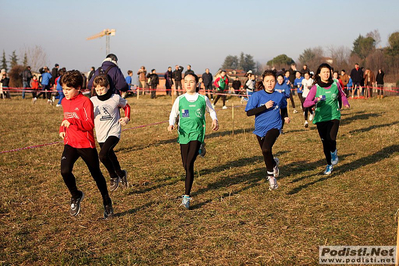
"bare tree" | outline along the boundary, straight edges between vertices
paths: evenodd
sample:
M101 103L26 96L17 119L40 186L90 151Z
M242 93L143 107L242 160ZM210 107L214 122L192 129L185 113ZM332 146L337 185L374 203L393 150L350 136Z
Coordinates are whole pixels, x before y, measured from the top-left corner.
M350 67L348 60L351 54L351 52L350 48L343 46L336 47L332 46L331 46L327 48L333 61L333 65L335 69L339 70L344 69L349 69Z
M366 37L370 37L373 38L375 42L375 46L377 46L381 41L380 33L379 33L378 29L374 29L376 30L370 32L366 34Z
M26 54L27 58L27 64L31 67L32 71L37 71L42 67L48 65L47 56L44 50L41 46L36 45L33 47L28 47L22 52Z

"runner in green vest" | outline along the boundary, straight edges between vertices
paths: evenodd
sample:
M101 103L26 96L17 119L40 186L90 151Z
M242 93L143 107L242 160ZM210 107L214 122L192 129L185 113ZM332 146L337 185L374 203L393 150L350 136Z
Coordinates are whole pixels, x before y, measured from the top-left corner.
M190 206L190 194L194 178L194 163L199 153L202 157L205 153L204 145L205 129L205 111L209 112L212 119L212 129L216 131L219 129L216 113L207 97L196 92L198 78L194 73L189 73L184 78L184 88L186 89L186 93L178 97L174 103L170 114L168 131L172 131L174 129L177 118L179 115L178 128L178 140L180 147L183 166L186 172L185 183L185 194L182 198L182 205L188 210Z
M224 70L223 69L220 73L220 77L216 78L214 84L217 89L216 88L217 95L214 101L213 107L214 107L219 99L220 98L222 98L223 104L222 110L223 109L227 109L227 108L225 104L226 100L226 96L225 93L227 92L228 86L229 81L227 76L226 75L226 71Z
M332 69L330 65L324 63L319 66L316 72L315 77L316 84L311 89L303 105L305 108L315 106L315 113L313 123L316 124L319 134L323 144L323 148L327 163L327 166L324 172L324 174L328 175L332 173L333 168L338 162L336 143L336 139L339 127L340 119L341 118L340 107L342 104L347 108L351 108L344 92L339 83L334 81L331 73Z

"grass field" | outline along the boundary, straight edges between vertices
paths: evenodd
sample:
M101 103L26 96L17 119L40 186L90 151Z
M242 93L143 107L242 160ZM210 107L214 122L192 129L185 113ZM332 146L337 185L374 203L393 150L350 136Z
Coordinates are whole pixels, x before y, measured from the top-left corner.
M254 117L247 117L238 99L230 99L228 105L236 104L233 136L232 109L225 110L217 109L221 130L212 133L208 122L206 141L208 150L205 158L198 158L195 167L196 175L192 192L192 210L186 210L179 206L184 189L184 175L176 133L168 133L166 123L133 129L133 127L167 120L172 104L171 98L163 97L151 100L145 96L139 99L127 98L132 107L132 119L115 150L122 166L129 174L130 188L112 193L116 218L109 220L102 220L103 209L101 197L83 161L79 159L74 169L79 188L86 193L81 212L77 217L70 217L68 212L70 196L60 174L60 159L63 148L61 143L44 147L0 154L1 191L0 196L0 263L4 265L249 265L318 265L318 246L323 245L396 245L396 228L394 216L399 206L399 103L397 97L366 100L349 100L353 108L343 111L337 144L340 161L330 176L321 175L326 165L316 127L304 128L302 115L290 113L291 123L285 126L285 134L278 138L273 151L280 160L279 190L270 192L265 177L265 165L256 139L253 133ZM39 99L35 105L16 97L11 100L0 100L0 151L59 141L58 130L63 111ZM108 183L109 177L101 166Z

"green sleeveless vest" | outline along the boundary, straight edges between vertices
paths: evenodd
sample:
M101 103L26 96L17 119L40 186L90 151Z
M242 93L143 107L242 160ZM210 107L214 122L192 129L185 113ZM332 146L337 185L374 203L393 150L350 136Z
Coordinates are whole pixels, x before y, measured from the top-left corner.
M186 97L182 96L179 101L179 112L180 116L179 121L179 135L178 142L181 144L186 144L192 141L198 140L202 143L204 141L205 133L205 121L206 101L204 96L199 94L197 100L194 102L189 102Z
M339 92L336 82L333 82L330 89L328 90L325 89L316 84L317 88L315 98L325 95L325 101L319 101L316 105L315 109L315 113L313 121L314 124L321 122L335 120L340 120L341 114L340 112L338 96Z

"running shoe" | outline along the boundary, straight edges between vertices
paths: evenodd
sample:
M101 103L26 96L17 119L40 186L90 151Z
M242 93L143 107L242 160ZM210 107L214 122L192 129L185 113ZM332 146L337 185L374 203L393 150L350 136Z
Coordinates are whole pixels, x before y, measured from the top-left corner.
M223 106L222 108L223 110L227 109L227 106Z
M312 121L314 117L314 116L315 115L311 114L309 115L309 119L307 120Z
M56 107L62 107L62 105L61 104L57 104Z
M309 124L308 126L308 121L305 121L304 123L304 127L307 128L308 128Z
M84 193L81 191L78 192L82 195L80 197L76 198L71 198L70 215L73 216L77 216L79 214L80 210L81 209L80 204L84 197Z
M330 152L331 154L331 161L332 165L336 165L338 162L339 161L337 153L337 148L334 152Z
M38 100L37 99L35 96L32 100L32 103L34 103Z
M201 144L199 148L199 155L202 157L204 157L206 153L206 149L205 147L206 143L205 142L201 143Z
M269 190L274 190L278 188L278 186L276 178L273 176L268 176L269 186Z
M182 202L180 206L183 206L187 209L191 208L190 207L190 202L191 198L189 196L185 195L183 195L182 198Z
M119 179L123 188L128 188L127 173L127 171L125 170L123 170L124 174L121 178L120 176L120 179Z
M278 167L279 163L279 159L276 157L274 157L274 160L276 164L273 168L273 174L276 179L279 175L279 169Z
M119 186L119 184L120 178L118 177L114 177L116 178L110 178L110 189L111 191L115 191Z
M331 165L327 165L327 166L324 172L325 175L330 175L331 174L333 170L333 166Z
M215 109L215 105L213 104L212 103L212 108Z
M104 206L104 219L111 218L114 216L114 213L111 201L109 204L105 205Z
M295 109L293 111L294 114L299 112Z

